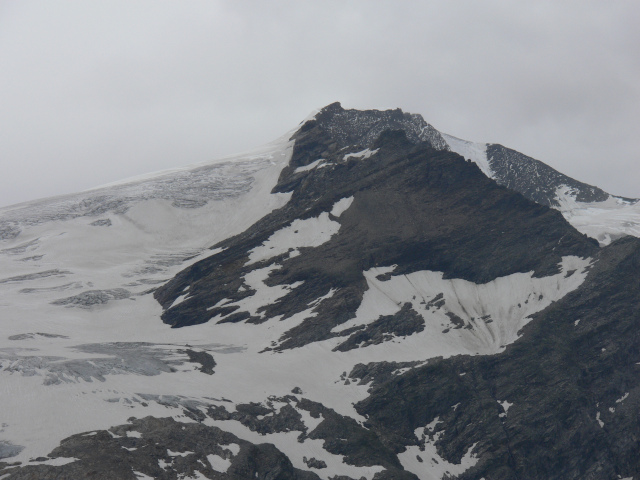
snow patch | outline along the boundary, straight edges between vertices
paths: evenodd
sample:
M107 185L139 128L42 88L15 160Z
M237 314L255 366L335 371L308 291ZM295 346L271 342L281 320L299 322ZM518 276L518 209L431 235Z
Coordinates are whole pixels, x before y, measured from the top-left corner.
M136 471L134 470L133 472L136 477L143 480L154 480L154 478L141 472Z
M228 469L231 465L231 460L223 458L217 455L211 454L206 456L210 464L212 469L218 472L222 473L226 473Z
M70 457L59 457L37 463L38 465L61 466L69 464L75 462L79 460L78 458Z
M438 424L443 423L443 422L439 420L439 416L436 416L430 423L425 426L425 427L429 432L433 432L435 428Z
M172 308L183 302L184 300L188 295L188 293L183 293L185 294L181 295L175 299L173 303L171 304L169 308Z
M326 161L323 159L319 159L305 166L299 167L294 170L294 173L298 173L302 172L309 171L316 168L322 168L326 166L328 164L324 163L320 163Z
M494 178L494 174L489 164L486 151L487 147L487 143L477 143L464 140L458 138L450 135L441 133L441 134L453 152L457 153L463 157L472 161L477 164L481 171L489 178Z
M445 432L441 431L434 434L427 433L427 427L416 429L415 434L418 439L424 441L424 448L422 451L419 446L412 446L406 447L406 451L398 454L398 458L404 468L414 474L421 480L441 480L446 474L448 478L458 476L477 464L479 458L474 455L473 451L477 443L474 443L466 452L459 464L449 463L438 454L435 444L438 440Z
M264 312L257 313L261 306L262 307L273 303L303 283L302 281L296 282L290 285L283 285L269 286L264 283L274 269L280 268L278 264L273 264L266 267L254 270L246 274L243 278L246 285L251 289L257 291L254 295L244 298L237 302L224 304L228 306L238 306L237 312L247 311L252 316L257 316L264 319Z
M291 249L296 249L302 247L316 247L328 241L332 236L338 232L340 224L330 219L328 212L324 212L317 217L302 220L298 219L294 220L290 225L274 233L261 245L251 250L249 257L248 265L271 258L286 253Z
M580 286L586 277L586 269L591 260L574 257L563 257L561 264L561 273L552 276L537 278L533 276L533 272L513 274L505 277L500 277L486 284L478 284L460 279L443 279L443 272L423 271L388 277L388 268L373 268L364 272L368 287L354 318L331 329L336 333L354 327L370 324L382 316L394 315L407 303L424 318L426 329L403 339L404 348L415 348L430 356L449 356L459 354L493 354L503 351L506 346L519 338L519 332L530 320L533 314L540 311ZM384 348L383 344L365 347L374 351ZM567 277L566 272L574 270L573 274Z
M167 449L167 454L172 457L184 457L192 454L195 452L190 451L180 452L176 452L172 451L169 449Z
M350 158L355 158L366 159L377 153L379 149L371 150L368 147L367 149L357 152L344 155L343 160L347 160Z
M616 400L616 403L621 403L629 396L629 392L626 392L622 397Z
M331 214L336 217L340 217L351 205L355 197L351 196L351 197L344 198L335 203L332 210L331 209Z
M509 408L514 404L512 403L511 403L505 400L506 401L498 401L498 404L500 404L504 411L503 413L499 414L499 418L500 416L502 418L507 416Z
M618 197L610 196L606 201L589 203L577 201L577 193L570 187L563 185L557 188L555 198L559 205L557 208L571 225L582 233L596 239L602 245L608 245L614 240L623 236L629 235L640 237L640 202L628 202Z
M239 453L240 449L240 447L238 444L232 443L233 444L224 445L224 448L228 450L232 453L233 456L235 456Z
M601 415L599 411L598 411L596 415L596 419L600 427L602 428L604 427L604 423L600 418Z

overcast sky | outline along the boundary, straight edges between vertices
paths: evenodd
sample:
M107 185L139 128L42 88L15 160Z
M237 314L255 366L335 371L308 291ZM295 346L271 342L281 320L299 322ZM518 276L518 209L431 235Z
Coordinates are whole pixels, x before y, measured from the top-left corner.
M262 145L294 127L313 110L339 100L345 108L398 108L420 114L438 130L469 140L500 143L534 157L579 180L598 185L611 193L640 198L640 1L543 0L341 1L252 1L98 0L58 1L0 0L0 206L42 197L78 191L139 174L209 160Z

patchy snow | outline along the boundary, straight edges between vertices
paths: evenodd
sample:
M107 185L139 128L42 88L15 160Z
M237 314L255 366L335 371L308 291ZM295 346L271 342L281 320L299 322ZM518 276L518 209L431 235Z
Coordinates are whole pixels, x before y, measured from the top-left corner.
M542 310L582 284L586 276L586 269L591 260L574 257L563 257L560 274L539 278L534 277L532 272L515 274L498 278L486 284L479 284L460 279L443 279L442 272L422 271L406 275L393 276L387 280L377 279L384 271L376 267L363 273L369 286L356 313L356 317L334 328L332 332L340 332L352 327L369 324L383 316L396 314L406 302L425 319L425 329L404 339L402 344L405 349L418 348L432 356L442 355L446 357L457 354L487 354L498 353L518 338L520 330L530 321L531 315ZM445 304L439 307L433 304L440 294ZM369 350L384 349L384 345L373 345L365 348ZM574 274L567 277L565 272L575 270ZM390 359L382 354L381 358Z
M304 456L308 458L314 457L327 463L327 468L314 471L320 478L328 480L336 475L345 475L355 478L364 477L368 480L372 480L374 475L385 469L381 466L358 467L344 463L344 456L331 454L323 448L324 440L305 439L303 443L297 440L301 432L295 431L261 435L251 430L235 420L225 421L213 420L209 418L204 420L204 424L216 426L233 434L240 438L257 444L264 443L271 443L288 456L295 468L304 469L308 468L303 460Z
M443 422L439 420L439 416L436 416L434 420L425 426L425 427L429 432L433 432L435 428L439 423L443 423Z
M217 455L211 454L212 455L207 455L207 459L210 464L212 469L218 472L222 473L226 473L228 469L231 465L231 460L223 458Z
M629 392L626 392L623 396L616 400L616 403L621 403L629 396Z
M181 303L186 299L189 294L188 293L184 293L186 294L181 295L174 300L174 301L169 308L174 308L172 307L176 306Z
M441 431L434 434L426 427L416 429L415 434L418 439L424 441L424 448L422 451L419 446L411 446L407 447L405 452L398 454L398 458L405 469L410 472L415 474L420 480L440 480L446 475L455 477L462 474L470 468L476 465L479 460L473 453L476 443L470 447L462 458L459 464L449 463L438 454L435 444L438 440L445 432Z
M344 155L343 160L348 160L349 158L353 158L366 159L377 153L379 149L371 150L368 148L361 151Z
M242 312L247 311L252 316L264 317L264 312L258 312L259 308L273 303L303 283L302 281L296 282L290 285L285 285L267 286L265 282L273 270L279 268L279 264L272 264L266 267L254 270L248 273L243 277L244 281L248 288L257 292L250 296L233 303L225 303L225 306L235 306L239 307L235 312Z
M597 240L602 245L608 245L614 240L623 236L629 235L640 237L640 202L629 202L617 197L611 196L606 201L589 203L577 201L575 192L569 186L560 186L556 192L556 199L559 204L557 208L563 215L567 221L579 231Z
M135 476L139 479L144 480L154 480L153 477L152 477L141 472L136 471L134 470L133 472Z
M604 427L604 423L600 418L601 415L599 411L598 411L596 415L596 419L600 427L602 428Z
M224 448L228 450L232 453L233 456L235 456L239 453L240 449L240 447L238 444L232 443L233 444L224 445Z
M319 159L305 166L299 167L294 170L294 173L298 173L312 170L316 168L322 168L326 166L326 164L321 162L325 162L325 160L323 159Z
M333 235L337 233L340 227L340 223L330 220L328 212L324 212L317 217L302 220L298 219L294 220L290 225L274 233L262 245L251 250L248 263L251 264L261 261L286 253L291 249L295 249L303 247L316 247L328 241Z
M350 207L353 202L354 198L352 195L351 197L343 198L335 203L331 211L331 215L336 216L334 217L339 217Z
M466 159L470 160L477 164L481 171L489 178L493 178L494 174L490 167L486 152L487 147L487 143L477 143L464 140L458 138L450 135L441 133L442 136L453 152L457 153Z
M172 457L184 457L192 454L195 453L191 451L179 452L175 452L168 449L167 452L168 455Z
M514 404L512 403L511 403L505 400L506 401L498 401L498 404L500 404L504 411L502 413L498 416L502 418L507 416L509 408Z
M37 462L38 465L61 466L78 461L79 459L78 458L70 457L57 457L55 458Z

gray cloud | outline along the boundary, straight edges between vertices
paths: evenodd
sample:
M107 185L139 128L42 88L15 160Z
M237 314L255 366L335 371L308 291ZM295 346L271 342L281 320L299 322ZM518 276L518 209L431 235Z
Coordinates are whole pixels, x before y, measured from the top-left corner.
M439 130L470 140L501 143L535 157L580 180L597 185L613 193L639 197L640 100L640 5L634 1L469 1L400 2L332 1L315 2L189 1L130 0L102 2L66 1L0 2L0 166L0 205L80 190L141 173L198 162L245 150L272 140L298 124L312 110L337 100L352 108L399 108L421 114Z

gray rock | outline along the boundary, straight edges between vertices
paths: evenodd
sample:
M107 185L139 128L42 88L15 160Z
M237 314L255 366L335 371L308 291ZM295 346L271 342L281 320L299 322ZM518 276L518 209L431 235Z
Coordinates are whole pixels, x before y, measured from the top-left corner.
M119 300L126 299L131 297L131 292L123 288L115 288L117 289L105 290L92 290L86 291L74 296L61 299L50 302L54 305L75 306L85 308L91 307L95 305L105 304L113 300Z

